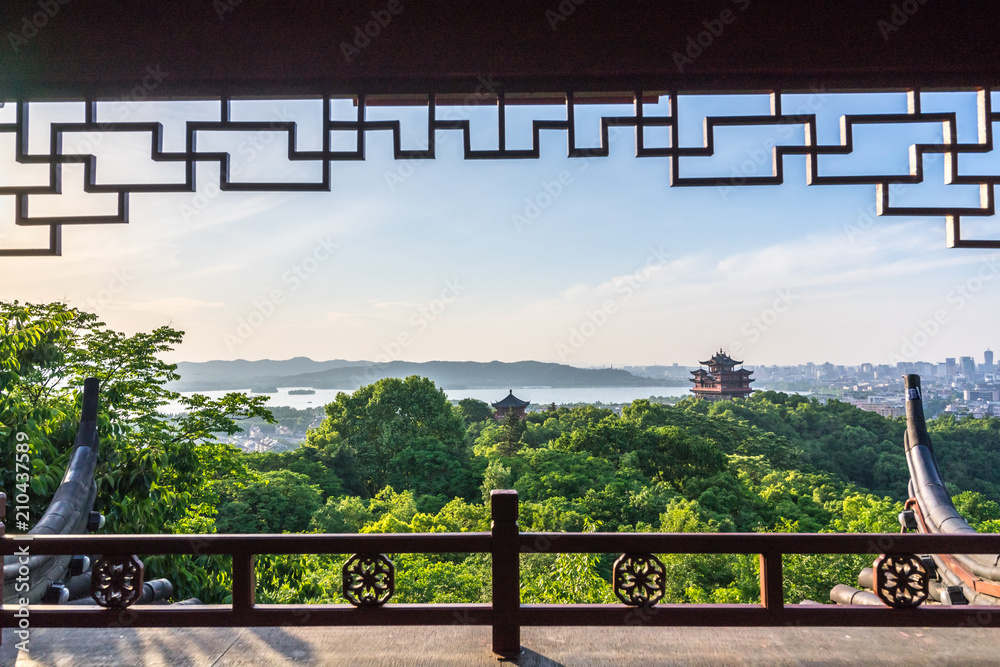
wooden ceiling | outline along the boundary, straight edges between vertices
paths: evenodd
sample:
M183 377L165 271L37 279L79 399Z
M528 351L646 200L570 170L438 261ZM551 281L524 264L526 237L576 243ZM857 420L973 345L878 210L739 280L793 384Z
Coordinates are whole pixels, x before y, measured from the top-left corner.
M157 67L165 79L151 94L158 98L241 96L309 96L352 93L469 92L486 82L505 91L706 91L793 90L824 86L829 89L959 88L1000 85L1000 43L997 39L996 2L982 0L954 3L936 0L794 2L757 0L674 1L664 0L520 0L465 2L450 0L379 0L363 2L305 0L283 3L270 0L174 0L169 2L93 0L4 0L0 13L0 99L121 98Z

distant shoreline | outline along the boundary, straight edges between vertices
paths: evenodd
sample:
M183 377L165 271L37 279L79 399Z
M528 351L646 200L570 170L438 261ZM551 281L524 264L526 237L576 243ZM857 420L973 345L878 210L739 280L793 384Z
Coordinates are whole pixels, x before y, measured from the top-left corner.
M237 390L247 387L270 390L274 388L310 388L314 390L351 390L391 377L402 379L414 375L427 378L446 391L554 388L565 389L676 386L688 386L687 377L666 376L666 367L658 367L655 373L638 375L619 368L581 368L562 364L531 361L509 362L457 362L445 361L415 362L393 361L382 364L346 361L315 362L305 357L287 361L179 363L177 369L180 380L168 384L168 389L176 391L204 391Z
M570 390L603 389L647 389L659 387L678 388L686 388L691 386L689 382L658 381L653 384L645 385L635 385L613 384L537 385L499 384L493 385L437 384L438 388L447 391L461 391L472 390L476 391L543 390L557 390L566 389ZM327 387L319 386L306 388L273 387L248 389L244 383L238 386L234 383L188 383L181 381L169 386L169 390L183 393L216 391L242 392L250 394L262 394L267 395L288 393L294 395L314 394L318 391L339 391L350 393L358 389L358 387Z
M650 387L621 386L615 387L498 387L470 389L442 388L451 401L471 398L489 403L501 400L511 389L520 398L536 405L589 403L594 404L626 404L638 399L683 397L691 395L687 387L658 385ZM290 394L289 389L304 389L299 387L278 387L278 394L256 394L268 398L266 407L292 407L300 409L320 407L335 400L338 393L352 393L355 389L346 388L336 389L315 389L315 394L301 395ZM195 390L181 392L188 395L195 393L205 394L212 398L219 398L226 393L235 392L250 393L250 389L245 386L231 389ZM172 404L163 408L163 412L177 412L176 406Z

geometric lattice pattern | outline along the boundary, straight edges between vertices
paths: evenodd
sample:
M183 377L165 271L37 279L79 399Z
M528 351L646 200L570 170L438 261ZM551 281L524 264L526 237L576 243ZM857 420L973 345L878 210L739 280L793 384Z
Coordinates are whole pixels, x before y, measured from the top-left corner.
M538 104L540 96L526 98L493 90L476 103L497 106L497 149L472 149L469 119L439 118L439 110L450 98L427 95L395 100L394 104L427 106L427 149L402 150L399 120L368 120L369 100L362 94L353 99L357 115L350 120L333 120L329 98L323 100L322 147L318 150L297 150L296 123L291 121L232 121L230 99L220 100L219 121L187 121L185 150L173 152L163 151L163 124L156 122L97 122L97 102L87 101L84 122L52 122L48 154L26 152L30 103L17 101L15 122L0 124L0 134L14 134L18 163L48 165L48 183L40 185L14 185L0 180L0 194L16 197L15 225L49 227L48 247L25 249L0 248L0 255L60 255L62 225L128 223L130 193L195 192L197 163L218 164L220 191L327 191L331 189L330 163L364 159L367 132L392 132L394 158L401 160L434 159L436 131L451 130L463 133L465 159L538 159L541 132L567 132L568 158L589 158L609 155L609 128L628 127L635 129L636 157L670 158L672 187L775 185L784 182L784 156L800 155L806 157L806 182L811 185L874 184L877 214L888 216L944 216L949 247L1000 247L1000 240L968 239L961 234L961 217L995 215L994 189L1000 175L959 173L960 156L993 151L993 125L1000 117L992 111L990 90L978 90L977 142L959 143L956 112L922 112L921 91L909 91L907 113L856 114L841 116L841 141L831 144L818 143L816 114L784 114L782 107L783 93L771 93L770 114L706 117L702 146L682 146L679 137L677 94L636 91L613 99L633 104L633 114L600 118L600 146L579 148L575 139L579 105L612 100L613 95L555 94L548 101L565 105L565 118L553 120L533 120L531 148L508 148L505 119L511 104ZM62 138L64 133L110 132L149 133L151 160L184 164L184 180L176 183L126 184L98 183L96 156L63 154ZM312 162L322 164L322 177L314 182L242 182L232 180L230 152L199 151L198 136L206 132L263 132L287 135L287 160L294 162ZM821 175L820 156L851 154L855 149L854 131L856 127L907 123L940 123L943 129L941 142L913 144L909 152L909 174ZM802 143L770 146L771 173L726 180L714 177L682 175L683 158L714 156L717 128L780 126L801 128ZM60 194L63 164L83 163L85 192L117 195L117 212L107 215L31 216L29 206L31 195ZM896 206L889 198L893 184L918 184L924 181L923 156L936 153L944 157L945 184L979 185L979 206ZM646 115L643 102L656 99L666 94L667 112L662 115ZM351 148L334 151L330 135L350 136ZM650 132L669 137L666 141L647 141Z

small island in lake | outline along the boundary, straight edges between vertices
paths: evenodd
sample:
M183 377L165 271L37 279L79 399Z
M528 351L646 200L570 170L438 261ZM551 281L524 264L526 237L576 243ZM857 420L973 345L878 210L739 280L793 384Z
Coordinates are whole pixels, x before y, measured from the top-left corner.
M313 395L317 392L312 389L293 389L288 391L288 395Z

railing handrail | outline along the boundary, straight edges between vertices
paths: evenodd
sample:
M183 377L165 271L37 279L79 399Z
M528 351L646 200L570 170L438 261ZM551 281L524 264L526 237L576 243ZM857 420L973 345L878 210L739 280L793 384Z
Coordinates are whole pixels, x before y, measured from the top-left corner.
M641 551L646 552L680 554L757 554L769 552L779 552L785 554L842 554L919 553L936 552L943 549L948 553L992 553L1000 544L1000 534L941 535L892 533L609 533L521 533L522 544L529 548L534 544L548 540L559 547L547 550L562 553L608 553Z
M277 534L186 534L74 535L47 536L9 535L0 544L0 552L7 555L14 553L16 543L30 543L32 554L73 555L84 553L99 553L107 555L151 554L162 555L225 555L242 554L271 555L306 554L344 554L366 552L409 553L484 553L490 552L491 536L488 532L463 533Z
M680 554L754 554L769 552L788 554L964 553L975 554L1000 552L1000 534L838 533L615 533L578 532L519 532L520 552L525 553L602 553L641 552ZM15 554L16 544L31 543L32 555L74 555L82 553L99 553L111 555L146 554L232 555L236 553L262 555L317 554L343 554L365 552L405 553L487 553L491 551L491 533L486 532L438 533L186 534L70 535L8 535L0 540L0 554Z

